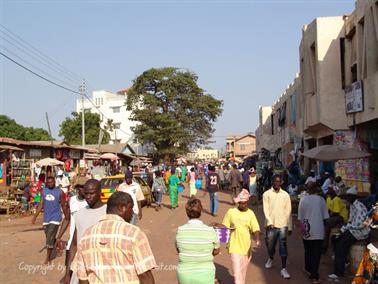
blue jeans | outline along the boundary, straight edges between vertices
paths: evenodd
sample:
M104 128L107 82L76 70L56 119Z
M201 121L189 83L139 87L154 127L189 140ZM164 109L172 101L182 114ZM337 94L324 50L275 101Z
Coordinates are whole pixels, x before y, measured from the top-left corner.
M160 205L162 201L163 192L161 191L155 191L154 194L155 194L155 198L156 204Z
M218 192L211 192L209 193L210 197L210 209L212 215L217 214L218 208Z
M138 223L138 215L134 213L133 213L132 217L130 221L130 224L135 225Z
M287 233L288 229L289 228L286 227L282 228L267 228L266 232L266 236L265 239L269 257L273 259L275 252L275 248L278 240L279 242L279 253L281 257L285 257L288 255L287 248Z

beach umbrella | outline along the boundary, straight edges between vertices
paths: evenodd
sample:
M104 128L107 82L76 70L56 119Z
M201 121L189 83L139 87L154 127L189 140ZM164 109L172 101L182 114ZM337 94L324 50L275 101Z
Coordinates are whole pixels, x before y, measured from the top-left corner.
M110 160L117 160L120 158L116 157L118 156L112 153L105 153L100 156L101 159Z
M340 145L322 145L317 147L313 148L302 153L303 156L313 159L323 161L335 161L339 160L358 159L368 157L372 154L360 150L354 147L348 147Z
M49 166L53 166L64 165L64 162L60 161L56 159L50 158L44 158L46 159L42 159L36 162L36 165L40 166L38 167Z

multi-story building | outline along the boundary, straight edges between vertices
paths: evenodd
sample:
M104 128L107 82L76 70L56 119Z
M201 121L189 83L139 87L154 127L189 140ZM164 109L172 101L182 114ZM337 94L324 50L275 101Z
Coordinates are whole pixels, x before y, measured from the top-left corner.
M256 131L258 152L266 148L287 166L291 161L293 151L298 154L302 151L324 144L340 144L357 147L372 154L370 159L351 160L346 162L324 163L306 159L300 160L305 173L312 169L323 171L329 167L334 169L337 175L341 175L348 185L357 184L359 191L368 191L371 185L378 186L378 64L378 0L357 0L355 9L352 14L338 17L319 17L309 24L304 26L299 50L300 68L300 73L294 81L271 107L260 107L260 118L259 125Z
M247 133L249 134L241 135L230 135L226 137L226 156L229 157L239 158L243 158L256 152L256 136L251 133Z
M101 128L108 124L108 119L112 119L112 130L108 132L110 133L111 139L110 143L130 143L132 139L133 134L130 128L136 124L129 119L131 112L126 110L125 101L126 103L127 90L123 90L116 93L109 92L104 90L98 91L93 91L92 96L91 102L87 99L84 99L84 109L93 113L99 113L101 120ZM77 99L76 104L76 112L82 112L82 103L81 99ZM95 106L91 103L94 102Z

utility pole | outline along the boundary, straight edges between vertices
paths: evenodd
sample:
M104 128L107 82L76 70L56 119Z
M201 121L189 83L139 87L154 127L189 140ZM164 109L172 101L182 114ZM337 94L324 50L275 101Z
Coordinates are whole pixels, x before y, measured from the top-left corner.
M51 146L50 155L51 158L54 158L53 150L54 148L53 141L53 137L52 137L50 125L49 121L48 114L46 111L45 114L47 122L48 129L51 142Z
M84 102L84 98L86 90L85 87L85 81L84 78L82 84L79 89L81 95L82 109L82 145L84 148L85 144L85 116L84 111L85 113Z

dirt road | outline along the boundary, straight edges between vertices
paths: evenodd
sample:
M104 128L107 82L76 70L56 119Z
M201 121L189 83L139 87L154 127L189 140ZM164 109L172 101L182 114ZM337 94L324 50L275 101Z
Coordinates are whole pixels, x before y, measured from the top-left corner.
M64 257L57 257L49 268L41 265L45 255L45 251L39 252L44 245L45 240L41 225L35 225L31 225L31 216L17 219L1 219L0 224L0 242L1 246L0 255L0 275L1 283L57 283L62 276L64 268ZM164 208L158 212L151 208L143 208L143 217L139 224L140 228L147 234L158 265L157 269L153 272L157 283L171 284L177 283L175 269L177 262L177 254L174 246L175 234L178 226L184 224L187 220L184 207L188 197L185 192L180 196L179 203L180 207L173 211L169 209L169 197L164 196ZM291 275L291 280L283 280L280 275L280 259L277 257L272 268L268 270L263 267L267 257L265 246L263 241L261 248L255 251L248 269L247 283L283 283L288 282L301 284L310 282L302 271L303 265L303 247L299 229L294 227L294 232L289 238L288 244L289 248L288 269ZM231 207L230 196L225 193L219 193L219 217L214 217L209 214L209 196L200 192L198 195L202 201L205 209L201 218L206 223L221 222L226 210ZM222 247L221 255L216 256L215 261L217 269L217 277L224 283L233 283L230 267L231 267L230 258L225 247ZM332 261L328 255L322 258L320 271L322 283L328 283L327 276L332 271ZM263 224L262 205L254 209L261 227ZM351 283L351 277L349 276L338 283ZM41 224L42 220L40 217L37 222Z

